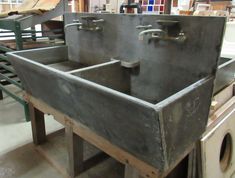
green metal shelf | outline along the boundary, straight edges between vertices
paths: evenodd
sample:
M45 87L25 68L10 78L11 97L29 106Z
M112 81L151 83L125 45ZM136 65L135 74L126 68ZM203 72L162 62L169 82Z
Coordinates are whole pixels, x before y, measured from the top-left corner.
M6 37L14 37L13 44L16 46L12 49L8 45L4 44L4 40L2 44L0 42L0 100L3 99L3 92L14 99L18 102L23 105L26 119L26 121L30 121L29 118L29 112L27 100L26 102L23 97L12 91L6 86L12 85L18 88L23 93L23 88L19 79L13 67L10 62L7 58L6 53L17 50L23 50L25 42L28 41L37 43L40 39L45 37L44 35L40 36L35 35L38 33L53 32L52 35L48 35L48 44L53 45L56 45L52 43L51 44L50 39L56 39L64 37L63 28L57 29L47 29L40 31L36 31L34 27L38 24L43 24L41 23L47 22L54 18L62 15L67 9L68 0L61 0L55 9L44 13L41 15L32 14L24 15L13 15L9 17L4 18L0 18L0 29L5 30L0 32L0 40L2 39L6 39ZM27 30L25 29L31 28L31 30ZM10 35L7 33L11 33Z

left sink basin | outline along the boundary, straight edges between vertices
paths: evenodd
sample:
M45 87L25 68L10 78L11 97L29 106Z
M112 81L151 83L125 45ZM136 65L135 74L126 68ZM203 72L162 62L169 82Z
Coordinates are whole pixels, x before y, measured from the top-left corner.
M29 59L30 59L30 61L34 63L34 62L50 67L63 72L67 72L79 69L90 66L98 64L99 63L88 64L82 63L75 61L69 59L68 52L68 47L66 46L57 46L59 47L54 47L44 48L32 50L27 50L18 52L22 58Z

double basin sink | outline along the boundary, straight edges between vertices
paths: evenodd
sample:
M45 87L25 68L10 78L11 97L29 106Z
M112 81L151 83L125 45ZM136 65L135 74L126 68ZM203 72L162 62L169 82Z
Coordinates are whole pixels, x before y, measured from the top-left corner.
M166 171L174 166L178 160L182 159L194 143L205 130L207 122L222 40L225 19L221 17L202 17L139 15L97 14L65 14L65 23L69 24L80 19L79 27L71 25L66 31L66 45L62 46L7 53L25 89L28 93L67 115L76 121L84 125L94 132L120 148L162 172ZM146 28L150 28L150 24L152 30L145 32ZM140 39L140 34L146 34Z

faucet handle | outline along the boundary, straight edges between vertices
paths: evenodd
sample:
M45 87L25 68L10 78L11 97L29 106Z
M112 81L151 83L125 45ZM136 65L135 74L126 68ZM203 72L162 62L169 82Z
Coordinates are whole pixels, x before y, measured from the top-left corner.
M136 26L136 29L144 29L145 30L153 28L152 27L152 25L150 24L148 25L140 25Z
M147 35L149 35L151 37L155 35L160 36L162 36L166 34L166 32L161 29L150 29L142 31L139 33L139 40L142 41L144 40L144 36Z

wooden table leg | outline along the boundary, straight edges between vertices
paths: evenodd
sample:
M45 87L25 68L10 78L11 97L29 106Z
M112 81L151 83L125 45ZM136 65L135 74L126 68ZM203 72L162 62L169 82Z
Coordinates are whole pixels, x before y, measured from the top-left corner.
M74 133L72 127L68 125L66 125L65 129L67 145L68 155L68 172L71 178L73 178L83 171L83 162L84 164L83 157L83 146L84 142L83 139Z
M33 141L35 145L38 145L44 143L46 140L45 122L44 117L44 113L43 113L37 109L30 103L29 104L29 114L31 122L32 129Z
M0 92L0 100L3 100L3 93L1 89Z
M196 144L196 166L197 168L196 173L196 177L198 178L202 178L203 177L202 172L203 174L202 169L202 164L201 149L201 143L199 140Z
M124 178L141 178L138 170L137 170L130 165L125 165L125 173Z
M196 173L197 169L196 164L197 159L196 156L196 148L194 148L191 152L188 157L189 157L188 160L188 173L187 178L196 178Z

